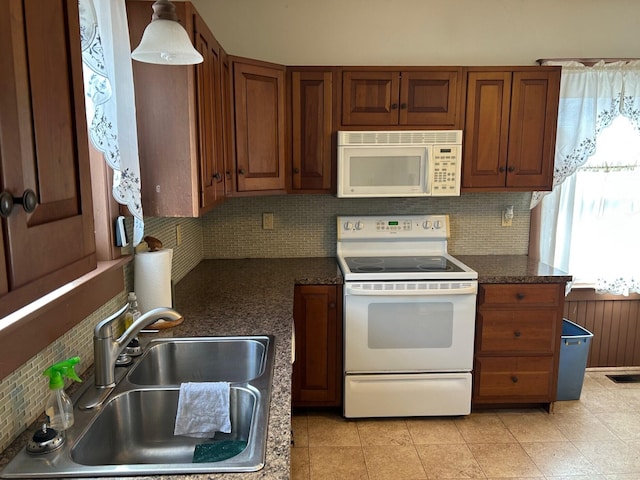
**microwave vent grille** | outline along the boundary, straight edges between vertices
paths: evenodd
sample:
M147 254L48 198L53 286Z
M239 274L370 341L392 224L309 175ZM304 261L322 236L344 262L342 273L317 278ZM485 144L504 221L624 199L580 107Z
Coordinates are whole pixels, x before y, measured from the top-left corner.
M438 130L428 131L424 131L339 131L338 140L339 145L420 145L443 144L462 144L462 130Z

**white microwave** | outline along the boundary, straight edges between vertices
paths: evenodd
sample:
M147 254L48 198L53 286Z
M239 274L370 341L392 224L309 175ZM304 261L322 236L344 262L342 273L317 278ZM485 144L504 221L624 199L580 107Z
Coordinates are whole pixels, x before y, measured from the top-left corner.
M337 197L410 197L433 196L460 196L460 188L462 148L462 130L435 130L431 131L338 131L337 180Z

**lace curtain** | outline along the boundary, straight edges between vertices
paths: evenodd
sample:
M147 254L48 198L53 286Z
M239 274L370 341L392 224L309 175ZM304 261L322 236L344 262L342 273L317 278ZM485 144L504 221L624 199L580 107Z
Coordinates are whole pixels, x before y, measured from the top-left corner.
M113 196L118 203L126 205L134 218L133 239L134 247L142 240L144 233L144 223L142 210L133 78L130 54L129 34L124 0L79 0L81 41L84 72L85 96L90 139L97 150L103 153L106 162L113 170Z
M621 115L629 121L632 136L640 132L640 62L599 63L590 68L576 62L562 62L562 71L554 175L554 188L552 192L533 192L531 208L541 203L540 260L570 273L590 269L597 272L596 292L626 295L630 292L640 292L638 279L640 262L638 249L631 243L636 236L630 237L636 225L640 225L640 201L616 199L610 202L611 196L620 197L622 190L631 191L630 195L637 198L638 194L624 186L624 175L612 176L609 171L621 171L614 166L616 159L598 159L594 157L600 136Z

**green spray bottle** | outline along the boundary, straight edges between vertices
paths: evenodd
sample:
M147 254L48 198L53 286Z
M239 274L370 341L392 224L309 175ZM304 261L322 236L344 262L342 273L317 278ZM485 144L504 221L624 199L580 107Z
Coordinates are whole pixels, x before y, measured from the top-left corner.
M64 390L64 378L66 377L76 381L81 382L73 367L80 362L80 358L76 356L52 365L43 372L43 376L48 376L50 380L49 385L51 392L45 408L45 413L47 417L47 423L49 427L55 429L59 434L71 427L74 422L73 405L70 399Z

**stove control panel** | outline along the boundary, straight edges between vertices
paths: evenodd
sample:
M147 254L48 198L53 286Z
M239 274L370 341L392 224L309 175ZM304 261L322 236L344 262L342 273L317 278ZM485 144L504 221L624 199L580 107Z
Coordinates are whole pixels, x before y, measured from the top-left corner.
M400 239L404 238L408 240L415 239L447 239L449 235L449 219L447 215L399 215L397 216L338 216L337 232L339 240L348 240L379 239L393 237Z

